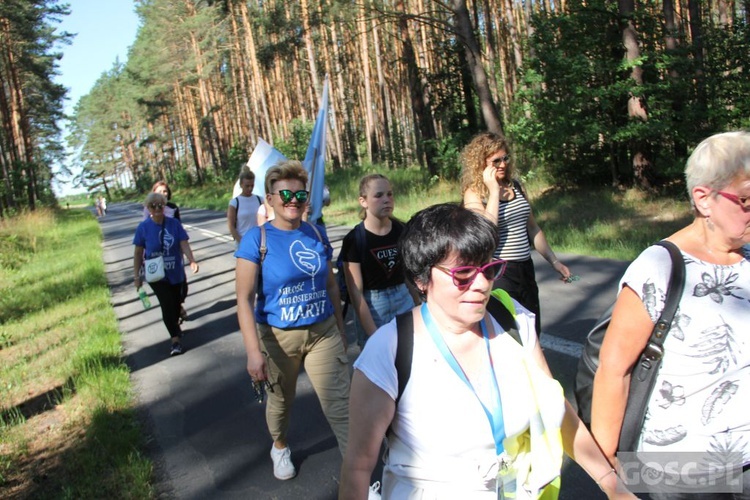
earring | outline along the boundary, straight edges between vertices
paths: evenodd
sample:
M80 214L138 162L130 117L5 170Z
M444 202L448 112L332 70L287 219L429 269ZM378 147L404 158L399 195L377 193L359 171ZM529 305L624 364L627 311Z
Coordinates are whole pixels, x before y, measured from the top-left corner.
M706 226L707 224L708 229L713 231L715 227L714 224L711 219L710 216L705 216Z

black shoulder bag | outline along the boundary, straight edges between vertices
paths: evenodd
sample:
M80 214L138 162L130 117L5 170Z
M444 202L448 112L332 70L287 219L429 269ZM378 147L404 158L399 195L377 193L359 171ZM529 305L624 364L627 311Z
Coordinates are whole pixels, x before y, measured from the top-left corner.
M664 354L663 344L669 332L683 292L685 279L685 266L681 251L672 243L664 240L656 243L669 251L672 262L671 276L667 288L664 308L652 331L650 338L632 371L627 404L619 439L618 451L634 451L642 429L647 405L654 387L658 370ZM605 334L611 319L614 303L605 312L588 334L578 366L575 384L575 393L581 419L589 426L591 419L591 406L594 376L599 364L599 354Z

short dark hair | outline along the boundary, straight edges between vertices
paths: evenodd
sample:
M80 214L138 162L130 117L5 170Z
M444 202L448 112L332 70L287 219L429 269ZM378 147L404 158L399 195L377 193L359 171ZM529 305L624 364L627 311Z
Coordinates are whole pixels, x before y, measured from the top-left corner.
M454 203L445 203L431 206L418 212L407 222L399 242L399 254L402 260L406 278L419 289L429 284L432 267L446 259L453 252L457 253L461 265L482 265L490 260L498 245L499 241L496 226L483 216Z

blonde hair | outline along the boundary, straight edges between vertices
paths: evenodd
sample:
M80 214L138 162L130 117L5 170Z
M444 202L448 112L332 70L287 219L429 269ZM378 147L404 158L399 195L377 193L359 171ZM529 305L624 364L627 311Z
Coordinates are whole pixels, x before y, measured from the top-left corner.
M296 160L282 160L267 171L265 179L265 192L268 194L272 193L273 186L277 181L284 180L299 180L306 188L308 179L308 175L300 161Z
M366 198L367 192L369 185L372 181L379 180L384 180L391 185L390 180L385 176L381 174L375 173L364 176L360 181L359 188L359 196L362 198ZM359 216L361 220L365 220L366 216L366 209L360 206Z
M150 192L146 197L144 203L143 202L144 207L148 208L151 203L155 203L161 202L165 207L168 200L163 194L155 192Z
M692 189L698 186L704 186L714 190L722 189L732 182L739 175L750 175L750 132L744 131L734 131L716 134L702 141L695 149L688 159L685 171L687 190L692 204Z
M483 198L488 197L489 193L483 181L483 172L487 165L487 159L493 154L503 149L508 155L510 153L507 141L504 137L494 133L488 132L484 132L475 136L468 145L464 147L460 157L462 166L461 187L462 197L469 188L477 193ZM512 160L506 164L506 178L512 181L514 174L514 170Z

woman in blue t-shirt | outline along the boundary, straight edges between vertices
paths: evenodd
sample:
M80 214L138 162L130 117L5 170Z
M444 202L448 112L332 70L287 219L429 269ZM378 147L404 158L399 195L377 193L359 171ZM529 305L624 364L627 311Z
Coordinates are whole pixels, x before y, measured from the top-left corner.
M149 284L159 300L163 321L169 332L172 342L170 352L171 356L182 354L180 316L182 295L186 279L183 261L183 253L187 256L193 273L197 273L199 268L188 242L188 236L179 220L172 217L165 217L164 210L168 201L162 193L150 192L143 203L151 216L138 225L133 241L134 247L134 281L136 289L140 288L143 282L142 271L143 260L163 255L165 276L162 280Z
M286 160L269 169L265 179L266 202L274 210L275 218L261 226L250 229L241 240L236 255L236 283L238 319L247 355L247 370L255 385L268 388L266 420L273 442L271 452L275 477L282 480L290 479L296 475L287 444L287 434L291 408L295 396L297 379L302 363L319 399L324 413L337 439L342 455L346 448L348 427L349 372L339 291L331 267L332 250L323 228L302 221L308 202L307 174L299 161Z

